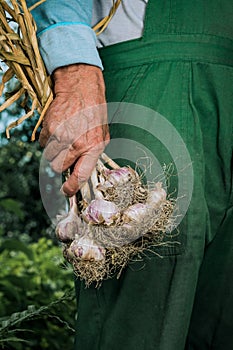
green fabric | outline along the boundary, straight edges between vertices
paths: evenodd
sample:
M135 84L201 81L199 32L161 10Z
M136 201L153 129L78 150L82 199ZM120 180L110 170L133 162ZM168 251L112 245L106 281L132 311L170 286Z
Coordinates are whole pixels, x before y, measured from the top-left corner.
M124 101L150 107L165 117L176 129L182 137L191 156L194 174L194 189L191 203L187 214L180 226L180 234L176 238L181 244L173 249L165 248L161 249L162 259L155 255L146 258L144 263L135 263L124 271L121 278L105 281L99 291L93 287L86 289L81 281L76 281L78 307L77 330L75 350L197 350L213 349L220 350L231 349L233 345L233 286L232 279L233 213L232 174L233 89L233 8L231 0L199 0L194 2L186 0L166 1L150 0L147 9L143 38L115 45L102 49L100 53L103 60L108 102ZM126 128L119 124L111 127L112 138L124 137L148 143L148 148L157 155L161 163L168 162L168 158L160 145L150 140L147 134L144 140L140 131L133 128ZM156 128L155 120L150 120L150 129Z

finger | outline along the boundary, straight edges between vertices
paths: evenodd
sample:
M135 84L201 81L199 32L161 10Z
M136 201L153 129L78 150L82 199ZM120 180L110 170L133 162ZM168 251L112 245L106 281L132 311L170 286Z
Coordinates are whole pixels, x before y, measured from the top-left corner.
M68 179L63 185L61 191L67 195L67 196L71 196L75 194L88 180L96 164L99 157L99 153L90 152L80 157L74 168L73 172L72 173Z
M66 121L61 124L58 124L58 126L52 135L49 139L46 145L44 153L45 157L48 161L52 161L54 158L58 157L60 153L64 150L70 148L73 142L74 135L78 135L78 130L77 132L72 125L73 124ZM51 123L50 130L54 128L57 123ZM59 159L61 159L62 160L60 156Z
M55 134L55 130L59 130L59 127L61 123L58 121L55 120L50 123L46 123L48 122L44 121L39 137L39 142L41 147L45 147L49 140L51 136L56 137L58 140L59 142L60 138L58 134Z
M105 147L106 147L110 140L110 136L109 129L108 125L104 125L103 127L103 131L105 143Z
M89 132L84 134L79 138L72 144L66 146L68 147L61 148L61 152L52 160L52 166L54 170L60 167L63 171L67 169L75 163L81 155L87 154L90 152L98 156L102 153L106 145L110 141L106 140L107 141L103 140L102 129L98 127L93 129ZM62 151L67 149L66 154Z
M103 142L103 136L98 135L98 141L96 136L94 133L94 138L92 141L92 145L87 145L87 138L83 137L79 139L72 145L68 143L59 143L55 138L51 137L46 147L44 152L45 158L49 161L52 168L55 172L60 173L66 170L74 164L80 156L81 154L85 154L89 152L93 152L93 154L99 155L103 152L105 147L109 143L110 137L109 133L105 134L105 139Z
M52 138L50 138L49 141L46 146L44 152L44 157L50 162L51 162L56 158L59 156L59 159L64 160L60 154L63 154L66 149L66 154L69 147L70 146L65 143L59 143L56 139Z
M69 168L75 163L80 156L80 151L84 154L83 148L77 149L75 149L72 147L68 148L64 148L55 158L50 161L50 164L52 168L55 172L60 173L67 170ZM103 152L105 147L109 141L105 141L103 142L97 146L85 151L85 155L88 152L93 152L98 156Z
M64 166L64 161L67 157L68 149L63 149L58 155L58 156L53 159L50 163L50 165L53 170L58 173L62 173L62 172L67 170L69 167L69 166L67 167ZM70 166L75 163L75 159L74 161Z
M50 135L46 126L43 125L43 126L40 132L39 138L39 142L40 146L44 148L46 145L49 139Z

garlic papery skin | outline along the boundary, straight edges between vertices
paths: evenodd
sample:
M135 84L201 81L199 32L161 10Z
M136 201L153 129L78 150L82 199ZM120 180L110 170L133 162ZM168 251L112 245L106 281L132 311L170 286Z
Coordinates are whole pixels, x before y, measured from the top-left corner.
M71 244L69 249L72 252L74 257L84 260L92 261L91 260L97 261L104 260L105 258L105 250L106 249L101 246L95 241L94 240L84 236L79 239L75 239Z
M161 203L162 202L166 200L167 195L166 191L162 188L162 184L163 183L160 182L156 183L155 188L152 189L148 192L147 201L146 201L148 205L155 207L159 206Z
M144 219L148 212L148 204L138 203L128 207L128 208L124 210L122 216L122 220L124 224L133 223L141 223Z
M85 210L82 215L82 216L86 222L93 224L101 224L110 225L117 221L120 217L120 213L119 209L115 203L102 199L94 199L90 204Z
M57 237L60 241L65 243L66 242L72 241L75 237L76 236L74 235L79 233L79 223L80 221L77 215L70 211L67 216L58 223L56 227L56 231L55 232Z
M77 205L75 196L74 196L69 199L70 203L70 210L68 214L60 221L58 223L55 232L57 237L60 241L65 243L74 240L76 234L78 234L80 229L81 220L78 215L77 213L78 213Z
M136 173L131 168L127 167L120 167L122 168L112 170L106 169L103 174L106 180L104 184L101 186L109 187L122 185L134 178L136 178Z

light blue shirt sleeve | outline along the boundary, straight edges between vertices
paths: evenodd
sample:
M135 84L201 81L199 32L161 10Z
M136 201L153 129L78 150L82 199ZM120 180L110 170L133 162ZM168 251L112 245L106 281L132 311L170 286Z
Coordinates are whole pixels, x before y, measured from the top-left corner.
M35 8L35 9L31 11L37 25L37 35L41 54L47 69L50 75L56 68L63 66L76 63L84 63L97 66L103 68L96 46L96 36L91 27L92 13L92 0L47 0ZM27 0L27 6L29 7L36 3L39 0Z

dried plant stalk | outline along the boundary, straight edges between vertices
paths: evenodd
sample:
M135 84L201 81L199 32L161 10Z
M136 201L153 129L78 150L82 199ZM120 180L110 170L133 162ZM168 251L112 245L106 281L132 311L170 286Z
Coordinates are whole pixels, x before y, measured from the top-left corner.
M10 130L32 116L36 110L43 117L53 97L51 80L47 73L39 51L36 35L36 25L28 8L25 0L10 0L10 7L6 1L1 0L0 19L0 57L5 64L9 67L3 76L0 88L1 95L5 84L15 76L20 83L19 90L0 107L0 112L8 107L22 96L27 94L32 101L31 108L25 115L9 125L6 131L8 139L10 136ZM32 140L35 140L35 134L43 118L40 118L32 134ZM16 28L15 32L9 24L9 20L15 23Z
M105 17L92 28L96 31L97 36L98 35L101 34L106 28L114 15L116 12L121 2L121 0L113 0L113 5L108 15Z

